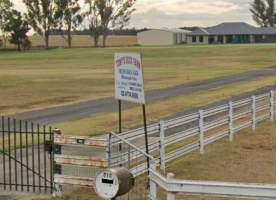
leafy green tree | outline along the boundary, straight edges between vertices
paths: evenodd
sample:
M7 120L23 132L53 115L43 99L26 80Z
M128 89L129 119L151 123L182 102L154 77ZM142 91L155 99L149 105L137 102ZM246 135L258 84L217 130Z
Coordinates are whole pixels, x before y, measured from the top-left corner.
M6 44L8 39L8 35L9 33L5 31L5 29L7 22L8 15L9 15L12 9L13 5L10 0L0 0L0 35L2 35L2 40L3 46L6 47Z
M29 43L27 34L30 29L27 21L22 17L21 13L15 10L12 10L8 16L6 25L5 30L6 31L10 33L10 40L9 38L10 43L17 45L17 49L20 51L22 49L22 45L27 43L28 41Z
M103 45L105 48L107 37L108 37L109 29L114 29L114 28L118 29L122 29L129 22L131 15L135 10L133 7L136 1L137 0L95 0L96 9L98 10L99 15L100 15L103 38Z
M48 49L49 47L49 43L50 31L57 26L57 22L55 14L56 14L57 10L57 6L55 2L55 0L23 0L26 6L27 10L26 18L31 26L40 36L44 38L45 44L45 48Z
M99 47L99 40L100 36L102 33L101 19L100 16L99 11L96 4L96 0L85 0L85 4L87 5L88 9L89 10L85 12L84 11L83 16L88 23L90 36L93 37L94 41L94 46L95 48Z
M251 11L254 21L259 25L263 27L274 27L276 20L275 8L275 4L274 0L254 0L254 1L251 5L250 11Z
M64 33L63 28L66 32L66 36L67 35L66 39L68 44L68 47L71 48L72 44L72 31L77 29L77 27L81 24L82 20L82 16L79 13L81 9L80 5L79 4L79 0L56 0L57 8L56 16L55 16L58 20L59 26L62 32L63 33Z

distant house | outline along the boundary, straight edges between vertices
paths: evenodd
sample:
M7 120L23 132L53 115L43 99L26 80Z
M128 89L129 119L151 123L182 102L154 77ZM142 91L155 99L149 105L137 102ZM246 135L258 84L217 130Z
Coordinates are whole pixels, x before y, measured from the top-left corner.
M137 35L138 44L143 46L158 45L174 45L178 44L187 43L187 34L192 32L190 31L189 31L181 29L151 29L153 30L142 31L144 32L139 32Z
M258 28L250 25L246 23L238 22L240 23L223 23L213 27L207 28L199 28L195 30L191 33L187 35L187 43L190 44L230 44L253 43L276 43L276 28L272 27L266 27Z

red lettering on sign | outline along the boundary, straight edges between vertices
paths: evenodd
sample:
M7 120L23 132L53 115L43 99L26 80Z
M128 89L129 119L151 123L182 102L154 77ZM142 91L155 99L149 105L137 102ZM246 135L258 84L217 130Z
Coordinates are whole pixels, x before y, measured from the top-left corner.
M133 65L140 69L141 68L141 64L139 60L133 57L127 56L123 57L119 58L121 59L116 60L116 66L119 67L123 65Z

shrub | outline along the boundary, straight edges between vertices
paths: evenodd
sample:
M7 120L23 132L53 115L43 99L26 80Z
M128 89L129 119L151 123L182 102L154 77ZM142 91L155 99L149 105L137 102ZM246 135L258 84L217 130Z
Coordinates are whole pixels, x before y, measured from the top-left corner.
M27 38L23 41L22 46L22 48L25 50L30 50L32 48L32 44L30 40Z

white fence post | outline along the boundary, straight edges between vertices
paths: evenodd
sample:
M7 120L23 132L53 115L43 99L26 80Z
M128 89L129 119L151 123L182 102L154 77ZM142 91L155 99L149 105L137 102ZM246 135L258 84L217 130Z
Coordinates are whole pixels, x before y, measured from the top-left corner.
M205 111L201 110L199 112L199 123L200 139L200 154L203 155L204 153L204 112Z
M167 196L167 200L175 200L175 194L174 193L170 193L168 192ZM167 179L168 181L173 180L175 175L173 173L169 173L167 176Z
M157 200L157 186L155 182L150 178L150 177L149 175L150 180L149 191L149 197L150 195L149 199L152 200ZM156 165L154 161L151 161L150 168L155 171L156 169Z
M253 96L252 99L252 128L254 132L256 129L256 96Z
M108 167L111 167L111 162L112 148L112 135L110 132L107 136L106 141L107 141L106 154L106 158L108 162Z
M274 92L273 89L270 93L270 118L272 122L274 119Z
M229 139L231 143L233 140L233 103L231 100L229 103Z
M165 144L165 121L161 120L160 123L160 168L164 175L166 174L166 161Z

